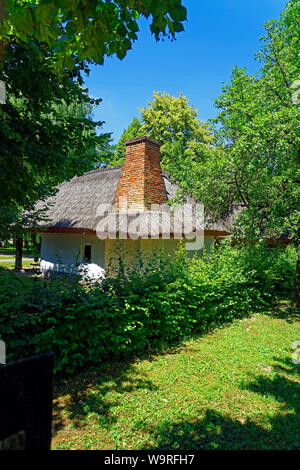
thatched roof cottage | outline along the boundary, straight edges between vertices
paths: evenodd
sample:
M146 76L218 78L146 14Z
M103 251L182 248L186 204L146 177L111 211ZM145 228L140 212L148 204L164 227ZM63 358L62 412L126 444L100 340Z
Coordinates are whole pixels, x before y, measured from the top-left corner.
M99 169L84 174L61 184L56 194L44 202L39 202L36 208L41 208L43 204L47 203L47 222L42 226L41 237L41 268L44 272L55 271L75 272L83 266L92 275L97 277L102 275L112 257L121 249L126 251L125 263L132 266L138 253L150 254L160 247L171 254L175 249L179 239L197 237L198 243L188 245L191 251L201 249L201 235L207 249L217 238L229 235L233 224L233 216L215 223L198 223L195 216L199 202L186 194L185 199L184 228L181 224L180 207L175 210L170 209L170 203L175 197L180 187L172 181L169 174L160 169L160 144L147 136L126 141L126 155L124 166ZM184 229L188 225L189 235Z

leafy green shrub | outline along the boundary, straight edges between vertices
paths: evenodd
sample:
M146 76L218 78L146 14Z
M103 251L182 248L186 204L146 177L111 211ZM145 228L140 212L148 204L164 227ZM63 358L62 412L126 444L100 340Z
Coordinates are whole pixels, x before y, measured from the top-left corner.
M177 341L188 335L202 333L238 318L242 318L262 308L277 296L291 294L296 262L296 254L294 249L267 251L258 247L230 248L228 242L199 258L187 259L181 248L174 259L166 258L159 254L145 264L142 259L139 267L124 271L121 263L117 276L108 278L101 284L87 286L62 279L54 279L47 281L36 279L25 279L0 270L0 336L6 343L9 361L51 349L55 355L55 371L72 374L81 367L140 352L152 347Z
M278 247L271 250L259 245L245 247L241 250L239 250L239 262L244 268L252 271L255 278L261 285L261 290L277 297L290 297L293 295L295 274L297 258L297 250L291 245L284 247Z

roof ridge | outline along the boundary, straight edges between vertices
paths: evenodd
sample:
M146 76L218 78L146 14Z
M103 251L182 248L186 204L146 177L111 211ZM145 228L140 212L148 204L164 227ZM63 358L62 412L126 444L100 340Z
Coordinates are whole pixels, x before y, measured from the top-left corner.
M69 180L64 182L66 182L71 181L75 179L80 178L86 175L90 175L90 174L103 172L116 169L122 168L123 165L118 165L120 166L115 166L103 168L99 168L97 169L91 170L80 175L76 175L72 178Z
M116 166L107 167L103 168L99 168L92 170L89 171L82 174L81 176L82 176L93 173L99 172L103 172L115 169L121 168L124 165L118 165Z

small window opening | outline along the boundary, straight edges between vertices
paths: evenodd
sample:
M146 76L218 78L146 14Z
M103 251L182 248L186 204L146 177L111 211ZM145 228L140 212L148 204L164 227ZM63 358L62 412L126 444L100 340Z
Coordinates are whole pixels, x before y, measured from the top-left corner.
M84 262L91 263L91 247L92 249L91 245L85 245L84 248Z

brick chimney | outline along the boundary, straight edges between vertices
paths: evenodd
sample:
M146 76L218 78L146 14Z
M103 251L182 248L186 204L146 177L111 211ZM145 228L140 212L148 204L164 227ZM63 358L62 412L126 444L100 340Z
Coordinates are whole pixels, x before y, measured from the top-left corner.
M141 137L125 141L126 149L125 160L118 184L115 201L117 210L122 210L122 202L121 197L127 197L127 206L129 211L141 211L151 209L151 204L156 204L160 205L166 202L167 198L160 165L160 143L148 137Z

